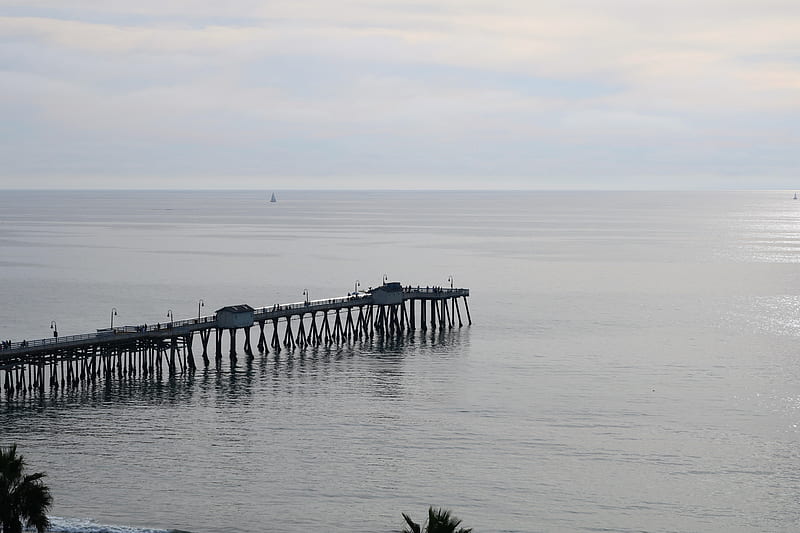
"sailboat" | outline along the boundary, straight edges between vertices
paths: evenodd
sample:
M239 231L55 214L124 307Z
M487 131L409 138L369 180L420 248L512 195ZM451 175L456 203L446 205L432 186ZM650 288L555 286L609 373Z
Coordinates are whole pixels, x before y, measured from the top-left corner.
M277 201L275 194L276 193L272 193L270 201L272 203L276 203Z

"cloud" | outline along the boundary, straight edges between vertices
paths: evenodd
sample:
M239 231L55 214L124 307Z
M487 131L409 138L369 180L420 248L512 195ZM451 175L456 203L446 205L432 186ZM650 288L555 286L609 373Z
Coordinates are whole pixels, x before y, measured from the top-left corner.
M645 4L631 0L542 2L439 1L435 2L295 1L218 3L209 1L71 2L67 10L60 1L11 1L0 7L0 110L14 121L0 130L15 176L0 174L0 187L13 185L17 175L102 172L105 164L109 174L196 173L200 169L240 176L252 173L424 175L494 174L495 169L509 176L554 176L565 181L594 170L594 153L616 153L620 158L606 174L657 175L653 162L672 173L700 176L699 167L712 167L721 175L742 168L735 157L726 165L719 145L758 146L772 158L754 158L773 175L787 175L795 171L788 139L796 139L798 64L800 9L794 2L704 1ZM95 157L94 151L116 153L116 158ZM626 146L648 147L637 153ZM531 187L545 182L531 177Z

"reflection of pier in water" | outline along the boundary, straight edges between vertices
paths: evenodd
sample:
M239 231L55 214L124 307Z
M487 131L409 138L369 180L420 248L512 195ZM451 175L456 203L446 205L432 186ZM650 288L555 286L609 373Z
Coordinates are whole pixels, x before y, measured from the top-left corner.
M95 383L98 378L111 378L160 376L165 367L171 376L195 370L194 344L197 331L205 367L209 365L209 340L213 331L216 366L220 368L223 352L223 333L228 330L230 363L235 366L237 357L237 331L242 329L244 340L242 348L249 361L253 358L250 330L257 325L259 333L256 349L261 353L339 345L376 337L386 339L399 338L416 330L445 330L463 326L459 297L463 300L466 323L471 324L468 302L469 289L457 288L404 287L394 281L368 291L355 293L344 297L277 305L255 309L246 305L223 307L213 315L155 325L123 326L99 330L92 334L60 337L13 343L0 351L0 384L8 396L34 391L42 393L48 385L53 388L76 388L82 382Z
M428 354L432 362L439 361L445 352L459 353L459 346L468 340L469 329L445 329L410 332L404 335L367 337L342 344L312 345L303 349L275 351L260 357L231 359L231 365L221 365L173 374L164 372L123 374L120 379L116 374L97 381L89 379L73 382L71 386L52 387L41 394L27 393L27 389L5 396L9 407L38 409L47 408L92 409L101 404L107 409L123 409L131 405L173 406L189 402L199 396L223 404L248 405L260 388L281 389L290 394L315 394L322 383L349 379L356 375L368 393L381 398L400 397L400 376L404 373L402 362L410 355ZM447 356L441 363L447 364Z

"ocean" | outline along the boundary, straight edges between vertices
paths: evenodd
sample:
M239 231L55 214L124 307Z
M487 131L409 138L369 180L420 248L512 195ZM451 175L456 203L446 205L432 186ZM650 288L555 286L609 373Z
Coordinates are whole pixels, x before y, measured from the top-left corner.
M113 308L115 325L168 322L244 302L254 307L340 296L390 280L409 285L469 287L472 326L267 354L172 376L103 381L71 390L48 390L44 396L0 396L0 446L16 443L33 471L44 471L53 494L53 531L83 533L164 531L213 532L391 532L403 529L402 511L422 521L429 505L446 507L477 532L621 531L718 532L793 531L800 529L800 295L800 203L787 191L697 192L275 191L279 202L268 203L272 191L0 191L0 340L49 338L53 321L62 336L108 328Z

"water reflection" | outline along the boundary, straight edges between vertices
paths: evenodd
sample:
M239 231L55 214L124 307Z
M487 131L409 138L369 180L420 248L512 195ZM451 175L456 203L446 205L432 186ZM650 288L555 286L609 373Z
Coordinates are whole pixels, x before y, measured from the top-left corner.
M10 412L33 409L39 411L50 409L97 408L109 409L115 406L122 407L130 405L174 405L191 401L194 394L195 376L188 373L171 376L162 374L151 377L132 376L121 379L102 380L96 383L82 381L77 387L53 388L47 389L43 398L38 394L29 393L15 397L4 396L0 404L3 412Z
M317 393L315 387L340 381L344 383L354 380L376 398L390 399L400 397L403 392L404 362L406 358L428 355L439 357L460 353L461 347L468 339L469 327L460 329L427 331L400 336L359 340L346 345L313 346L233 359L224 358L219 364L189 372L172 375L162 371L149 376L134 375L89 382L78 382L75 386L47 389L43 396L30 391L16 396L0 395L0 413L70 409L97 409L110 410L136 406L166 407L212 399L216 403L249 405L260 389L271 390L271 394L296 394L313 395Z

